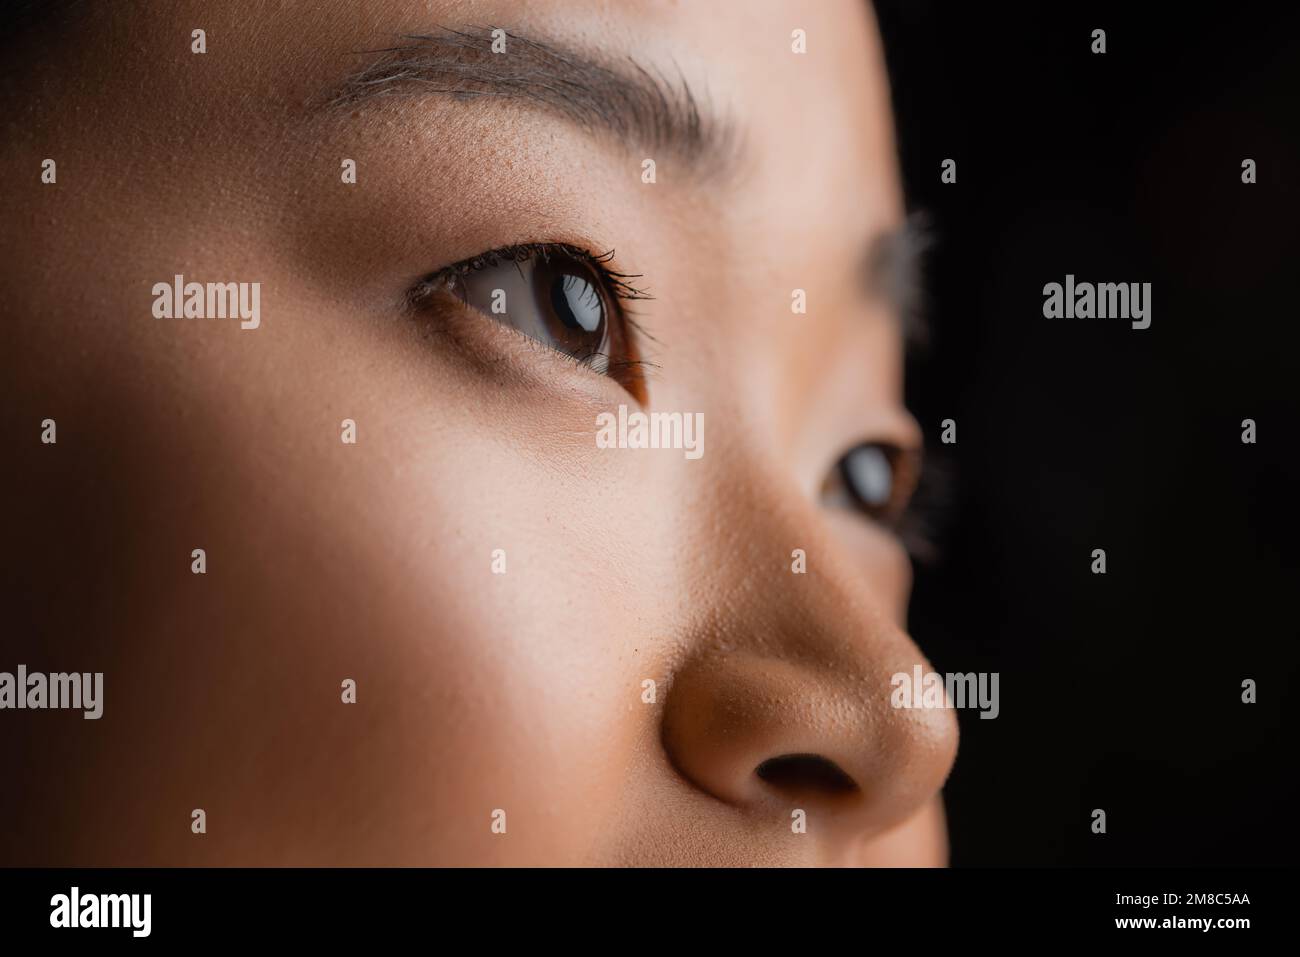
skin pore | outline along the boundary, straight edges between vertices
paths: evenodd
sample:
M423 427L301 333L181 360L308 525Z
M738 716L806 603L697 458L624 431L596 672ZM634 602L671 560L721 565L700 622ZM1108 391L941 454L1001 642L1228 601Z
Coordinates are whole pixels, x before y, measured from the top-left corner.
M920 431L902 406L902 333L896 310L864 276L863 258L904 222L886 77L872 11L859 0L727 3L376 0L368 4L88 4L37 28L6 71L5 108L2 356L8 501L22 504L3 569L11 604L0 670L104 671L104 717L6 711L2 758L25 774L0 800L3 863L61 865L724 864L944 864L947 852L939 793L956 751L952 712L891 709L890 676L927 663L904 630L910 566L896 534L836 491L836 464L860 443L915 450ZM565 266L598 287L605 269L627 276L652 299L607 299L608 325L624 310L630 374L604 373L504 324L462 289L420 285L459 263L518 244L563 244L604 262ZM491 28L508 30L507 46L535 41L633 84L654 77L671 109L707 118L673 125L630 85L611 120L576 87L554 101L486 80ZM261 324L153 318L151 288L179 274L201 282L261 282ZM706 453L596 448L595 417L618 408L704 413ZM408 40L454 31L482 40L476 54ZM57 445L38 442L43 419L57 420ZM58 161L55 185L38 178L45 157ZM806 30L808 53L791 53L792 29ZM190 833L193 808L205 809L207 834ZM341 420L356 421L357 443L340 442ZM193 548L207 552L206 574L191 574ZM356 704L339 700L345 678L356 680ZM791 312L793 289L806 291L807 313ZM356 184L341 181L342 160L356 161ZM806 811L806 834L790 829L794 808ZM493 810L506 811L507 833L492 832ZM791 572L793 550L806 553L806 574ZM208 52L190 52L199 27Z

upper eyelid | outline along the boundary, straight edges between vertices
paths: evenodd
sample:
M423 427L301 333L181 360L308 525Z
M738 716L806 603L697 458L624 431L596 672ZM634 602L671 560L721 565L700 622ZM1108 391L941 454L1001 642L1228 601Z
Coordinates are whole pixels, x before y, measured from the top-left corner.
M444 267L428 275L422 283L434 285L452 275L465 275L470 272L507 262L521 263L540 257L561 253L592 266L618 301L650 300L654 297L632 282L643 278L642 274L631 274L612 269L608 265L615 255L615 250L611 249L604 253L595 254L582 247L562 242L527 242L492 249Z

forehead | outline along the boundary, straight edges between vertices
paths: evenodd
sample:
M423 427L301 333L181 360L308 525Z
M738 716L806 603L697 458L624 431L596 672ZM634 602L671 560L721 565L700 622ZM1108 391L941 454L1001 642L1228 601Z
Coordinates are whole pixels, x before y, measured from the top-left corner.
M833 220L843 219L845 202L857 199L890 206L897 201L898 186L888 84L874 20L868 0L813 0L809 2L760 2L753 3L691 4L647 3L655 41L641 47L668 62L687 62L720 108L735 116L754 159L764 202L791 222L821 217L827 211ZM839 195L826 208L815 196L828 191Z
M789 222L843 218L847 209L868 205L896 219L899 204L888 90L879 42L868 0L712 0L695 4L653 0L531 0L374 0L363 5L347 0L298 0L257 6L255 17L245 7L184 1L164 6L96 8L93 14L108 19L114 34L139 38L114 66L123 71L142 66L175 80L173 92L134 85L141 96L118 108L149 109L149 100L189 99L196 112L208 105L216 123L246 123L230 113L278 112L287 119L404 36L445 30L501 29L593 55L603 62L682 79L707 110L727 119L748 151L749 192L736 195L737 204L760 195L768 212ZM208 53L202 59L188 56L189 33L198 28L207 33Z

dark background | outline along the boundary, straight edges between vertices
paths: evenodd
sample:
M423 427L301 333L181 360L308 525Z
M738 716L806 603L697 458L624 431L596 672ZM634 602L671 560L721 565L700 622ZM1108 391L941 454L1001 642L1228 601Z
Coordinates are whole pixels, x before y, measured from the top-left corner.
M944 417L957 420L957 445L940 448L954 477L940 559L917 572L912 632L939 672L999 671L1001 715L992 721L961 711L961 750L946 792L955 865L1106 865L1290 864L1294 861L1297 643L1297 426L1297 176L1300 172L1299 17L1286 9L1232 3L1202 10L1157 4L943 4L910 0L877 4L890 67L909 207L928 212L935 241L926 267L932 346L909 365L908 400L935 443ZM1076 281L1152 282L1152 326L1141 332L1122 319L1045 319L1043 284ZM1090 573L1092 548L1107 550L1107 574ZM1257 445L1240 442L1243 418L1257 420ZM957 160L957 184L939 181L944 158ZM1258 704L1241 703L1244 678L1256 679ZM1091 54L1093 28L1106 29L1107 53ZM1093 808L1107 811L1107 834L1091 833ZM1257 184L1240 182L1245 157L1257 161Z

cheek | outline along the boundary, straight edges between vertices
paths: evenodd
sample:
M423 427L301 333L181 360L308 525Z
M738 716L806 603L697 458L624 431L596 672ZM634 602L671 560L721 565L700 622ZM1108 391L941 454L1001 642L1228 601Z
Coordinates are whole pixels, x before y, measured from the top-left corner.
M364 659L385 696L403 704L387 726L389 797L401 831L418 828L437 809L425 853L435 845L448 861L581 862L620 802L626 757L652 722L652 709L641 703L641 680L657 674L648 594L660 593L646 577L648 564L628 564L644 504L609 490L632 484L604 473L618 457L596 457L593 414L580 407L547 408L545 430L533 427L536 404L518 400L494 411L491 425L478 420L484 402L446 397L434 431L408 421L372 431L367 461L348 478L350 500L369 503L346 523L355 530L339 551L346 566L330 574L375 615L366 626ZM506 811L507 837L491 833L491 813ZM401 461L399 476L383 463Z
M213 332L179 376L144 376L60 414L79 426L58 474L86 476L82 488L46 487L35 507L57 517L62 536L33 525L30 544L33 583L64 581L67 554L81 554L104 584L72 602L34 595L32 607L61 609L41 626L81 638L91 668L106 672L107 733L86 760L86 782L104 782L103 821L84 815L85 860L110 862L113 850L156 864L579 863L615 811L628 776L624 759L653 723L639 682L656 675L653 613L644 596L660 593L649 562L629 564L633 542L655 541L645 502L608 491L632 486L625 456L600 456L594 442L595 410L581 397L500 396L442 366L415 343L362 335L353 320L319 309L221 341ZM195 846L167 822L169 807L204 807L213 823L238 821L238 838ZM189 554L197 546L206 549L206 575L191 574ZM131 789L150 781L157 800L140 802ZM357 424L356 445L341 441L344 417ZM342 703L343 680L356 681L356 704ZM506 811L507 835L491 831L497 809Z

